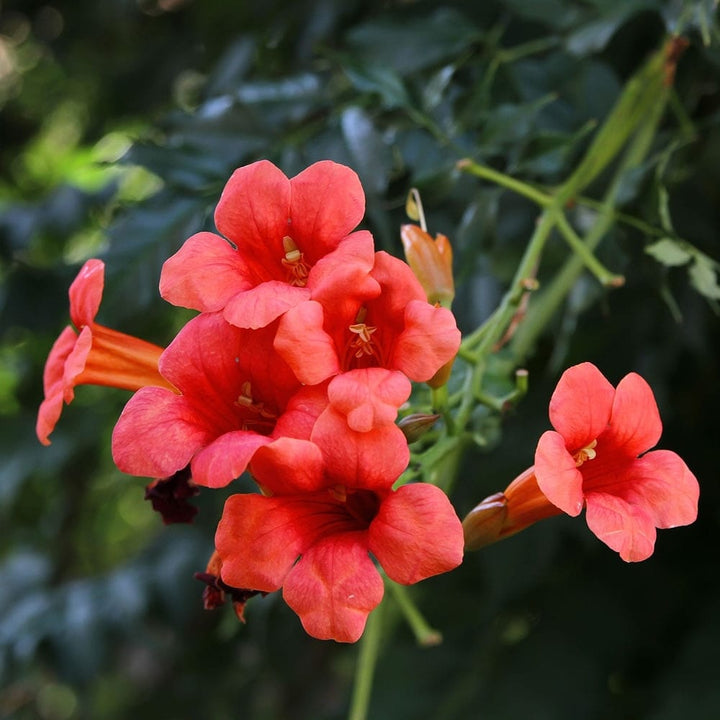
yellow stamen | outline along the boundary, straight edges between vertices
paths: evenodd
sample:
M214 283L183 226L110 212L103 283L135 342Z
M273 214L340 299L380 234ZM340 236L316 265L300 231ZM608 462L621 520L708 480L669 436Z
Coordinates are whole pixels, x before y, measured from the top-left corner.
M277 419L277 415L264 407L264 403L253 401L251 385L250 381L244 381L241 386L241 393L236 400L236 405L258 415L260 419L254 420L251 418L246 418L243 423L242 429L246 430L251 428L251 426L268 425L267 421L273 421ZM272 426L273 423L268 423Z
M329 494L336 500L340 502L347 502L347 488L343 485L339 484L329 488L328 489Z
M376 351L375 345L371 338L372 334L376 332L377 328L373 326L369 326L364 323L357 323L349 326L349 330L358 336L351 341L350 348L357 348L354 354L356 358L360 358L364 355L374 355Z
M580 467L585 461L594 459L597 454L594 448L597 446L597 439L595 439L585 447L573 455L576 467Z
M307 265L304 261L304 256L290 236L283 237L283 247L285 254L281 261L286 268L288 273L288 281L290 285L301 287L306 286L309 273L309 269Z

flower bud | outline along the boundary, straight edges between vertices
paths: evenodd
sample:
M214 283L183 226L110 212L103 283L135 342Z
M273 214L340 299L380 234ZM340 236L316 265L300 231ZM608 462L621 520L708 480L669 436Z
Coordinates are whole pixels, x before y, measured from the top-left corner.
M406 437L408 443L413 443L422 437L434 424L440 418L440 414L435 414L413 413L402 418L398 423L398 425Z
M561 510L552 504L539 489L535 475L535 468L532 466L516 477L502 493L496 493L486 498L473 509L463 520L463 527L465 539L465 549L470 550L479 549L496 541L513 535L540 520L561 514Z
M493 543L499 539L508 514L507 500L502 493L496 493L487 497L472 510L462 521L466 550L476 550Z
M401 227L401 237L406 259L413 272L420 282L427 295L428 302L450 308L455 293L452 269L452 250L448 237L438 233L434 240L429 234L416 225L406 224Z

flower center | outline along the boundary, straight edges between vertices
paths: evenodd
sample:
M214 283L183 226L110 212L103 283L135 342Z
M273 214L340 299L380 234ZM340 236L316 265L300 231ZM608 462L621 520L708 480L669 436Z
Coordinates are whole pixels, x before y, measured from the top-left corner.
M573 455L576 467L580 467L585 461L594 459L596 456L595 448L597 444L597 438Z
M246 411L243 413L242 430L254 430L260 432L264 429L269 432L273 429L278 416L271 411L265 408L264 403L254 401L252 394L252 390L250 381L244 381L241 386L241 393L235 401L235 405Z
M368 311L365 307L361 307L355 319L355 323L347 326L351 333L351 338L348 349L350 353L357 359L361 359L366 356L372 356L379 360L378 349L371 336L377 331L377 327L368 325L364 321Z
M369 490L348 488L343 485L336 485L328 490L331 496L341 504L342 508L358 527L358 529L367 529L377 514L380 505L380 501L376 493Z
M304 260L304 255L298 248L290 236L283 237L283 247L285 254L281 261L286 271L288 283L293 286L301 287L305 287L307 283L309 272L308 266Z

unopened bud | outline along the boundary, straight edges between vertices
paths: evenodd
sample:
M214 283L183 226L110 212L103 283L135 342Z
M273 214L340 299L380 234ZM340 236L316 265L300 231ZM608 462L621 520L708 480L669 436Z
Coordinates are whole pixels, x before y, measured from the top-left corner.
M473 509L463 520L463 527L465 539L466 550L475 550L518 533L538 521L561 514L561 510L551 503L541 491L538 485L533 466L518 475L502 493L496 493L486 498Z
M433 304L439 304L445 307L450 307L455 294L452 270L452 250L449 240L445 235L439 234L434 239L419 226L411 224L401 226L401 237L407 262L425 290L428 301Z
M499 540L508 515L508 508L507 499L503 493L496 493L487 497L472 510L468 514L462 522L466 550L477 550Z
M402 418L398 423L398 425L406 437L409 444L413 443L422 437L434 424L440 418L440 414L433 414L413 413Z

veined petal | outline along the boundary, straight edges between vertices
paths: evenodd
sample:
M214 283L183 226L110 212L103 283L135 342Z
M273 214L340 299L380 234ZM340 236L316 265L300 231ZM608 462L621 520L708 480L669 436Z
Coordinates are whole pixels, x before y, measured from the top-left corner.
M288 574L284 582L283 595L286 602L299 616L305 629L311 636L321 639L331 639L341 642L356 642L362 635L368 615L382 600L384 589L382 580L372 561L368 555L364 532L350 532L325 538L312 546Z
M365 207L364 193L358 175L351 168L329 161L319 161L290 180L291 192L291 225L289 234L313 264L337 247L338 243L356 227L364 215Z
M540 437L535 454L535 474L538 486L542 492L554 505L573 517L579 515L584 504L583 485L583 478L580 471L576 466L574 458L567 450L564 437L557 432L547 431Z
M70 314L73 324L79 329L94 322L101 302L104 285L104 263L98 259L90 259L82 267L69 289L70 309Z
M348 236L340 242L336 249L320 259L310 271L307 287L311 291L312 299L317 301L334 313L344 317L357 311L358 304L377 296L381 290L380 285L370 274L374 264L374 244L372 236L368 231L358 231ZM349 310L342 307L349 304L353 307Z
M388 489L406 468L409 461L409 450L406 439L399 427L392 423L374 428L367 432L358 432L349 428L343 415L329 406L318 418L310 439L319 446L325 460L325 473L338 484L369 489Z
M73 376L73 384L92 384L119 388L135 391L147 385L176 389L159 372L159 360L164 348L95 323L90 327L84 328L75 350L71 355L66 366L67 377ZM84 346L88 337L91 339L89 351L85 353ZM81 357L75 356L78 352L82 353Z
M382 287L382 293L377 299L375 304L377 315L388 319L397 318L398 333L404 322L404 310L412 300L427 302L425 291L408 264L384 251L376 251L372 275Z
M627 457L636 457L656 445L662 432L662 424L652 390L646 381L636 373L630 373L621 380L616 389L609 426L603 437L604 442L612 445L613 451L620 453Z
M651 518L656 528L668 528L690 524L696 520L698 511L699 485L696 478L684 462L676 453L666 450L655 450L644 455L630 464L623 486L618 494L629 503L642 507Z
M549 414L551 423L564 439L567 449L573 454L595 440L606 428L610 419L615 389L593 364L586 362L567 369L561 377L550 401Z
M160 275L160 294L168 302L177 306L190 308L205 312L211 312L223 309L228 300L237 293L254 286L260 280L247 268L243 259L239 254L224 238L209 232L201 232L189 238L175 254L165 261Z
M243 382L250 381L252 398L262 401L274 410L281 410L300 385L287 364L273 349L274 327L252 330L238 328L228 323L220 313L203 313L188 322L161 356L159 364L162 375L183 393L197 399L205 414L225 420L221 423L227 432L237 424L234 404L242 391Z
M349 427L359 432L367 432L380 426L394 423L397 416L398 409L409 397L412 388L408 379L400 372L383 368L374 368L355 369L338 375L332 379L328 387L328 397L331 405L339 412L346 416Z
M306 301L288 311L280 320L274 343L275 348L292 369L298 379L306 385L314 385L339 372L339 363L333 339L323 330L324 314L322 305L314 301Z
M76 380L85 368L86 362L91 349L93 338L93 332L91 327L86 325L81 329L73 347L65 361L63 378L65 402L69 404L74 398L74 388L76 384Z
M279 589L297 559L315 539L315 528L308 529L305 520L309 509L301 503L294 503L283 497L268 497L257 494L235 494L227 499L215 536L215 545L222 561L222 581L231 586L270 592Z
M251 465L251 469L253 476L262 488L277 496L321 490L327 486L324 474L324 461L319 447L311 441L281 437L255 452Z
M112 439L112 452L114 461L121 471L129 474L155 478L168 477L187 465L195 453L214 438L213 434L199 422L196 412L188 404L186 398L164 388L146 387L139 390L127 403L114 429Z
M586 495L587 508L586 513L587 524L595 535L612 549L618 552L623 560L630 562L645 560L652 555L656 536L656 530L651 517L645 508L630 504L618 496L605 493L591 492Z
M271 434L272 438L289 437L308 440L319 416L328 406L327 383L313 386L304 386L291 396L284 413L278 418L275 428Z
M401 371L411 380L422 382L429 380L446 363L455 357L460 346L461 334L456 325L455 318L451 311L443 307L436 307L424 301L411 301L405 308L405 328L398 337L389 365Z
M289 310L306 300L310 300L310 290L305 287L296 287L279 280L269 280L260 284L253 288L238 293L227 302L224 309L224 316L227 321L237 327L255 329L265 327Z
M236 170L226 184L215 212L215 223L219 232L235 244L239 252L259 266L271 266L279 264L284 254L282 238L289 234L290 204L290 182L281 170L267 160L261 160Z
M239 430L223 434L201 450L192 458L191 465L192 477L195 484L212 488L224 487L237 478L244 472L257 450L270 442L269 438L250 431Z
M390 578L399 583L408 585L455 568L462 562L464 541L461 523L445 493L436 486L423 483L402 486L383 500L377 515L371 524L368 533L368 546Z
M50 445L49 437L61 415L64 398L64 373L65 363L76 343L77 335L73 328L67 326L62 332L53 345L46 361L43 377L44 399L39 408L36 424L36 434L42 444Z

